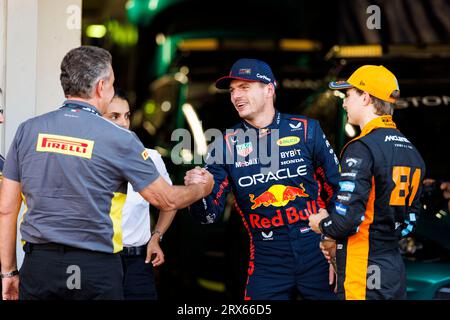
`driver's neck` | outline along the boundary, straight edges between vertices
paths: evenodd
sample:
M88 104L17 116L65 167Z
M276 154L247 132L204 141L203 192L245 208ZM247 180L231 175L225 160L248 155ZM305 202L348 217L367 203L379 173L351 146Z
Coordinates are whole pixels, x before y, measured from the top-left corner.
M275 116L275 108L273 107L266 111L262 112L255 117L256 118L249 120L245 120L254 127L260 129L260 128L264 128L268 126L272 123Z

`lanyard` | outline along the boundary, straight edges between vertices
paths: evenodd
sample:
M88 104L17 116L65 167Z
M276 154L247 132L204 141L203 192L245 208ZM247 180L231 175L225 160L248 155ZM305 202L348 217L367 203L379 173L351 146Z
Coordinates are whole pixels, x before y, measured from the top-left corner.
M66 102L60 109L65 107L73 109L80 109L91 113L96 115L100 116L100 113L93 107L83 103L83 105L81 104L76 103L72 102Z

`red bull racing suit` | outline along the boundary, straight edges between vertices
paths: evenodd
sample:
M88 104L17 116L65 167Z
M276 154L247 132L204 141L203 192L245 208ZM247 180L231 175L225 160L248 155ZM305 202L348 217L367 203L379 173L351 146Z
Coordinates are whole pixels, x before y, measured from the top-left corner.
M213 150L210 145L210 154L205 168L214 175L215 185L212 193L207 197L193 204L190 208L192 215L203 223L213 223L220 218L224 210L227 194L233 189L236 209L241 216L250 238L250 254L245 299L291 299L297 290L304 299L335 299L328 283L328 265L319 248L320 236L311 231L308 225L308 216L318 212L319 208L334 206L334 195L337 190L339 177L338 160L317 121L302 116L282 114L277 111L272 123L267 128L257 129L244 121L225 133L221 146ZM270 159L270 166L264 161Z

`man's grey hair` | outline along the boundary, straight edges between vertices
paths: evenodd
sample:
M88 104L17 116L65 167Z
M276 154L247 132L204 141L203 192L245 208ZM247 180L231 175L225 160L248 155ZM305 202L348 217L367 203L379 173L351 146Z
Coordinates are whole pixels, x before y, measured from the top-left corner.
M92 97L94 88L98 81L102 79L108 79L110 75L110 67L112 63L112 56L107 50L93 46L80 46L69 51L62 60L60 68L61 69L60 80L65 96L71 96L88 99Z

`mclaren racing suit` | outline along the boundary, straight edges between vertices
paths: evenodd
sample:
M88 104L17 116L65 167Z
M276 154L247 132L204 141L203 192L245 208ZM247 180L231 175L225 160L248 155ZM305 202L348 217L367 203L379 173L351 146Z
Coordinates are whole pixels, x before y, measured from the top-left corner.
M233 189L236 208L241 217L250 237L250 254L245 299L290 299L297 288L302 297L308 299L335 299L328 283L328 265L319 248L320 236L311 231L308 225L308 214L317 213L320 207L334 207L334 196L338 186L338 160L317 121L301 116L282 114L277 111L273 121L267 128L257 129L244 121L227 132L216 150L211 149L206 168L214 175L215 183L213 191L209 196L193 204L190 208L192 215L204 223L212 223L220 218L224 210L227 194ZM270 159L270 167L262 163Z
M404 299L406 295L404 264L398 249L398 240L412 231L418 217L420 206L419 200L422 182L425 172L425 166L422 158L410 141L401 134L390 116L381 116L371 121L364 127L360 136L349 142L342 152L340 186L335 205L328 218L321 220L320 229L324 235L337 240L338 296L343 299L353 300L358 299Z

